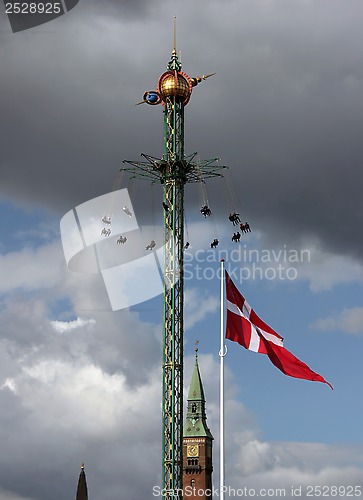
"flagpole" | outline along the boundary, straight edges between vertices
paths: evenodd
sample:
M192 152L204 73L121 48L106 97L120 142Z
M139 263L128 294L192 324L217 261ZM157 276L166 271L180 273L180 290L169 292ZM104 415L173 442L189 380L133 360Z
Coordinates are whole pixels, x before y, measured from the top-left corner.
M221 266L220 289L221 304L220 323L220 349L219 353L220 359L220 496L220 500L224 500L224 474L225 470L224 465L224 358L225 354L224 331L224 259L221 259Z

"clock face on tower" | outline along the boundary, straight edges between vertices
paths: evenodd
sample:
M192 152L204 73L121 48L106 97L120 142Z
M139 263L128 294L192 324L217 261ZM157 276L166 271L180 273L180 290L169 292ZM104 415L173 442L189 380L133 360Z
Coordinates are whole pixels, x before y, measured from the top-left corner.
M187 445L187 457L198 457L199 453L199 448L197 444L190 444L192 445Z

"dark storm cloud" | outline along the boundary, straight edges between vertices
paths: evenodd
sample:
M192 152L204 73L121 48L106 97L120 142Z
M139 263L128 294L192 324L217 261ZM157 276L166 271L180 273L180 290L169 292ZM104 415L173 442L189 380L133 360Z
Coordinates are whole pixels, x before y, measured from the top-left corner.
M270 240L299 243L307 238L318 239L327 250L362 257L363 243L358 230L363 212L360 131L363 125L363 75L361 67L362 49L362 10L359 2L352 2L347 10L341 2L294 1L288 5L278 0L252 3L234 1L222 9L220 2L185 6L178 18L178 42L185 71L193 75L216 71L217 75L196 88L186 111L186 147L188 152L199 151L201 158L217 156L230 166L239 200L236 209ZM147 13L144 3L102 2L102 11L99 3L81 4L71 14L49 24L49 30L12 38L2 36L1 121L1 168L3 196L22 202L49 207L61 215L73 206L110 190L122 158L137 159L140 152L162 154L162 116L159 107L133 107L145 90L153 89L169 58L172 41L172 10L161 12L159 3ZM215 182L210 184L210 199L219 220L225 220L226 205ZM134 14L133 19L121 16L123 8ZM199 200L193 198L190 209L198 208Z
M159 0L107 0L102 1L102 4L96 0L91 0L90 4L92 8L96 10L100 14L108 16L125 16L128 18L139 18L144 15L147 15L160 4Z
M238 30L226 11L218 22L233 25L227 35L219 38L219 47L207 54L209 66L218 63L217 76L220 91L211 90L212 97L199 140L199 148L221 156L231 167L241 205L241 212L247 214L254 228L258 228L276 242L298 241L308 237L321 239L323 247L361 258L363 241L358 230L363 212L363 206L360 194L362 183L362 149L360 133L363 123L363 75L361 67L360 21L363 13L356 2L356 17L340 10L341 4L335 2L323 5L313 2L295 2L283 11L281 2L263 2L264 7L241 17ZM192 43L197 43L194 33Z

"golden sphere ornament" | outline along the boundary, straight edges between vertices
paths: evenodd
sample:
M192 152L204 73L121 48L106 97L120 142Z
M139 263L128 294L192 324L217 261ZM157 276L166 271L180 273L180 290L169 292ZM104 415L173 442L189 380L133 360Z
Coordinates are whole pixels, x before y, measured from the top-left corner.
M164 103L169 99L174 99L178 102L182 102L185 106L190 98L192 91L192 84L191 80L189 76L183 72L179 71L168 71L163 74L159 79L158 86L158 93Z

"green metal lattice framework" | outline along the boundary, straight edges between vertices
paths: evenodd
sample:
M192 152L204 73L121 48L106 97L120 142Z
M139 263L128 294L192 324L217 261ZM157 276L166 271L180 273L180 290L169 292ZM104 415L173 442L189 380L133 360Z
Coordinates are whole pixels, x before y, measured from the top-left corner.
M218 158L198 162L194 161L197 153L185 157L184 148L184 110L186 103L175 95L163 98L164 112L164 153L162 159L144 154L140 155L146 160L141 162L124 160L125 166L121 170L131 173L133 178L147 178L153 183L163 183L164 221L164 292L163 315L163 343L162 426L162 486L166 498L182 498L181 492L177 497L174 492L182 489L183 388L183 341L184 265L183 258L184 236L184 187L187 182L202 182L211 177L221 177L220 170L228 167L217 165ZM167 67L168 71L177 78L181 71L181 66L174 47L171 59Z

